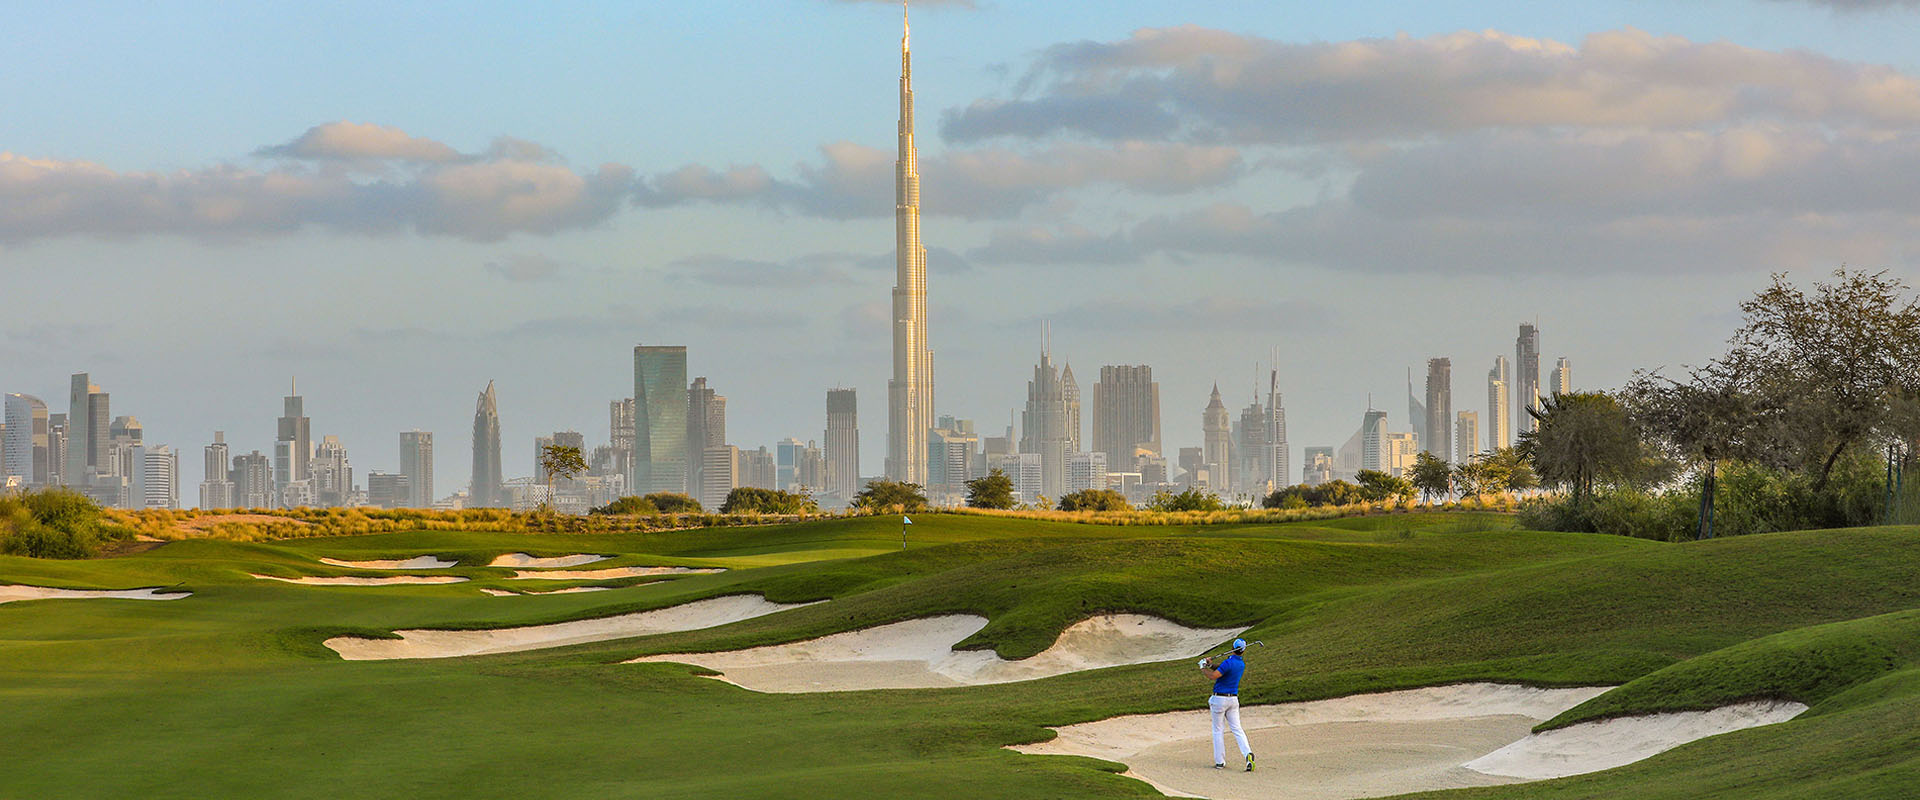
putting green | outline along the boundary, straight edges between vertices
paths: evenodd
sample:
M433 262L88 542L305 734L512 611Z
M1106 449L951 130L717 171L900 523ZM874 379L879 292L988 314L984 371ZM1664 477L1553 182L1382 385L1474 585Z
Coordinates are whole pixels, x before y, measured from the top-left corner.
M1569 779L1461 790L1446 797L1912 797L1920 786L1920 528L1810 531L1676 545L1599 536L1518 531L1500 516L1430 514L1278 525L1131 527L949 515L918 516L903 551L895 517L619 536L428 532L260 543L183 541L127 557L70 563L0 556L0 583L102 591L152 588L192 594L179 600L30 600L0 604L0 726L9 766L0 770L0 797L665 797L910 796L1123 797L1155 794L1111 760L1018 754L1002 748L1051 738L1050 728L1126 715L1188 710L1203 735L1205 687L1189 660L1127 665L999 685L836 694L760 694L712 680L685 663L621 663L650 655L738 650L797 642L915 619L966 614L988 622L953 646L1016 661L1046 651L1070 625L1103 614L1144 614L1192 628L1241 628L1269 644L1253 656L1242 703L1269 704L1477 681L1556 687L1622 685L1547 722L1552 728L1623 716L1717 708L1734 699L1795 699L1811 707L1792 721L1701 740L1627 766ZM709 628L523 652L425 660L345 661L321 643L336 636L389 637L396 630L487 630L608 618L745 593L779 604L827 602ZM727 571L631 578L619 590L500 598L482 592L524 589L495 558L608 554L594 568L667 566ZM332 588L250 577L391 577L318 562L406 561L426 555L458 564L429 572L466 583Z

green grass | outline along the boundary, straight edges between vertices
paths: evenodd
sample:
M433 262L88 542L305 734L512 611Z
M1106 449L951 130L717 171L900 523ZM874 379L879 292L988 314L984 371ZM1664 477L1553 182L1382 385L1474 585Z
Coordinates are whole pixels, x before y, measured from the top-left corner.
M953 515L917 517L903 551L897 518L854 518L779 526L633 534L548 535L428 532L255 543L184 541L130 557L69 563L0 557L0 582L92 589L180 585L196 594L180 601L85 600L0 604L0 797L752 797L833 796L1121 797L1154 795L1101 761L1016 755L1000 747L1050 737L1047 727L1127 713L1199 708L1205 696L1188 663L1139 665L996 686L826 695L760 695L703 678L684 664L619 664L635 655L772 644L944 612L983 614L991 623L963 645L1017 658L1043 650L1064 627L1097 612L1147 612L1197 626L1245 626L1266 643L1244 689L1253 704L1472 680L1558 685L1626 684L1548 724L1785 696L1814 706L1798 721L1704 741L1622 769L1557 781L1443 795L1450 797L1914 796L1920 780L1920 532L1913 528L1805 532L1676 545L1602 536L1516 531L1504 515L1396 514L1287 524L1135 527ZM398 662L343 662L318 643L330 635L422 627L498 627L597 617L743 591L786 602L835 601L709 630L475 658ZM587 568L632 565L724 566L730 570L598 593L510 598L483 597L479 588L567 585L505 580L512 570L483 566L507 552L614 555ZM458 560L464 584L325 589L258 580L247 575L390 575L320 564L319 556L357 560L431 555Z

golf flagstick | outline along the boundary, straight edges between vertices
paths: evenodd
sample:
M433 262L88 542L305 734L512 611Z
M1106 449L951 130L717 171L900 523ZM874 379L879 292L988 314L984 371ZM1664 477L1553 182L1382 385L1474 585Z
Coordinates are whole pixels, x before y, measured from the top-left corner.
M909 516L903 515L901 540L902 544L902 550L906 549L907 543L907 526L913 524Z

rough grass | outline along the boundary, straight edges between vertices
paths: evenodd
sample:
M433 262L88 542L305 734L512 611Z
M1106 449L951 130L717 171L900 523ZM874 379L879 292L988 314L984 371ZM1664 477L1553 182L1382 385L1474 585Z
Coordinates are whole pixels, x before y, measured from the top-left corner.
M954 610L987 615L991 624L966 644L1018 657L1044 648L1063 627L1095 611L1139 611L1204 626L1249 624L1268 645L1253 656L1247 702L1287 701L1477 679L1556 685L1627 683L1588 714L1640 713L1729 698L1798 692L1816 705L1802 720L1698 743L1637 765L1592 776L1457 795L1475 797L1911 797L1920 786L1920 671L1912 668L1913 613L1920 605L1920 529L1822 531L1673 545L1602 536L1518 531L1501 515L1402 514L1286 524L1123 526L957 515L918 516L902 551L897 518L838 519L753 528L595 534L434 531L261 543L188 540L124 558L69 562L0 557L0 581L90 589L180 585L196 595L169 603L105 600L0 604L0 740L8 743L0 797L471 797L765 797L820 796L1129 797L1153 793L1091 759L1018 756L999 747L1049 737L1046 727L1128 713L1201 708L1204 690L1187 663L1138 665L998 686L825 695L759 695L705 679L684 664L618 664L638 654L762 645ZM496 627L595 617L750 590L784 602L832 598L835 602L703 631L476 658L402 662L343 662L319 644L328 636L420 627ZM618 556L598 565L687 563L734 569L612 592L520 598L482 597L511 570L481 567L495 555L519 550L545 556L587 552ZM316 558L396 558L430 554L459 559L466 585L320 589L255 580L245 573L388 574L322 566Z

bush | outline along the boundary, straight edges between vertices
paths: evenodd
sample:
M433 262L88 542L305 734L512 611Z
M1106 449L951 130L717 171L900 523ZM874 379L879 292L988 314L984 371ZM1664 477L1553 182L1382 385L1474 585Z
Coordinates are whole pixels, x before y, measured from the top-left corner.
M1385 499L1384 495L1378 498L1369 497L1365 489L1343 480L1336 480L1316 485L1296 485L1277 490L1262 500L1262 507L1269 509L1278 509L1353 505L1378 499Z
M876 512L896 509L907 512L913 512L925 509L928 501L919 485L882 479L870 482L856 495L851 504L855 508Z
M1204 511L1208 512L1225 510L1227 505L1216 495L1190 488L1178 494L1174 494L1165 490L1158 491L1149 502L1147 508L1152 511L1173 512Z
M810 513L818 510L817 503L808 495L754 487L742 487L731 490L720 511L725 514L761 513L770 514L795 514Z
M659 492L646 495L643 499L653 505L661 514L703 513L704 509L697 499L682 493Z
M592 509L590 513L605 515L632 515L637 514L656 515L661 512L652 502L645 498L637 496L625 496L617 499L606 506Z
M1123 495L1116 491L1088 489L1067 494L1060 499L1058 507L1062 511L1131 511L1131 506Z
M104 542L130 539L133 531L103 521L101 509L82 495L61 490L50 490L0 498L0 553L32 557L74 559L95 556Z

